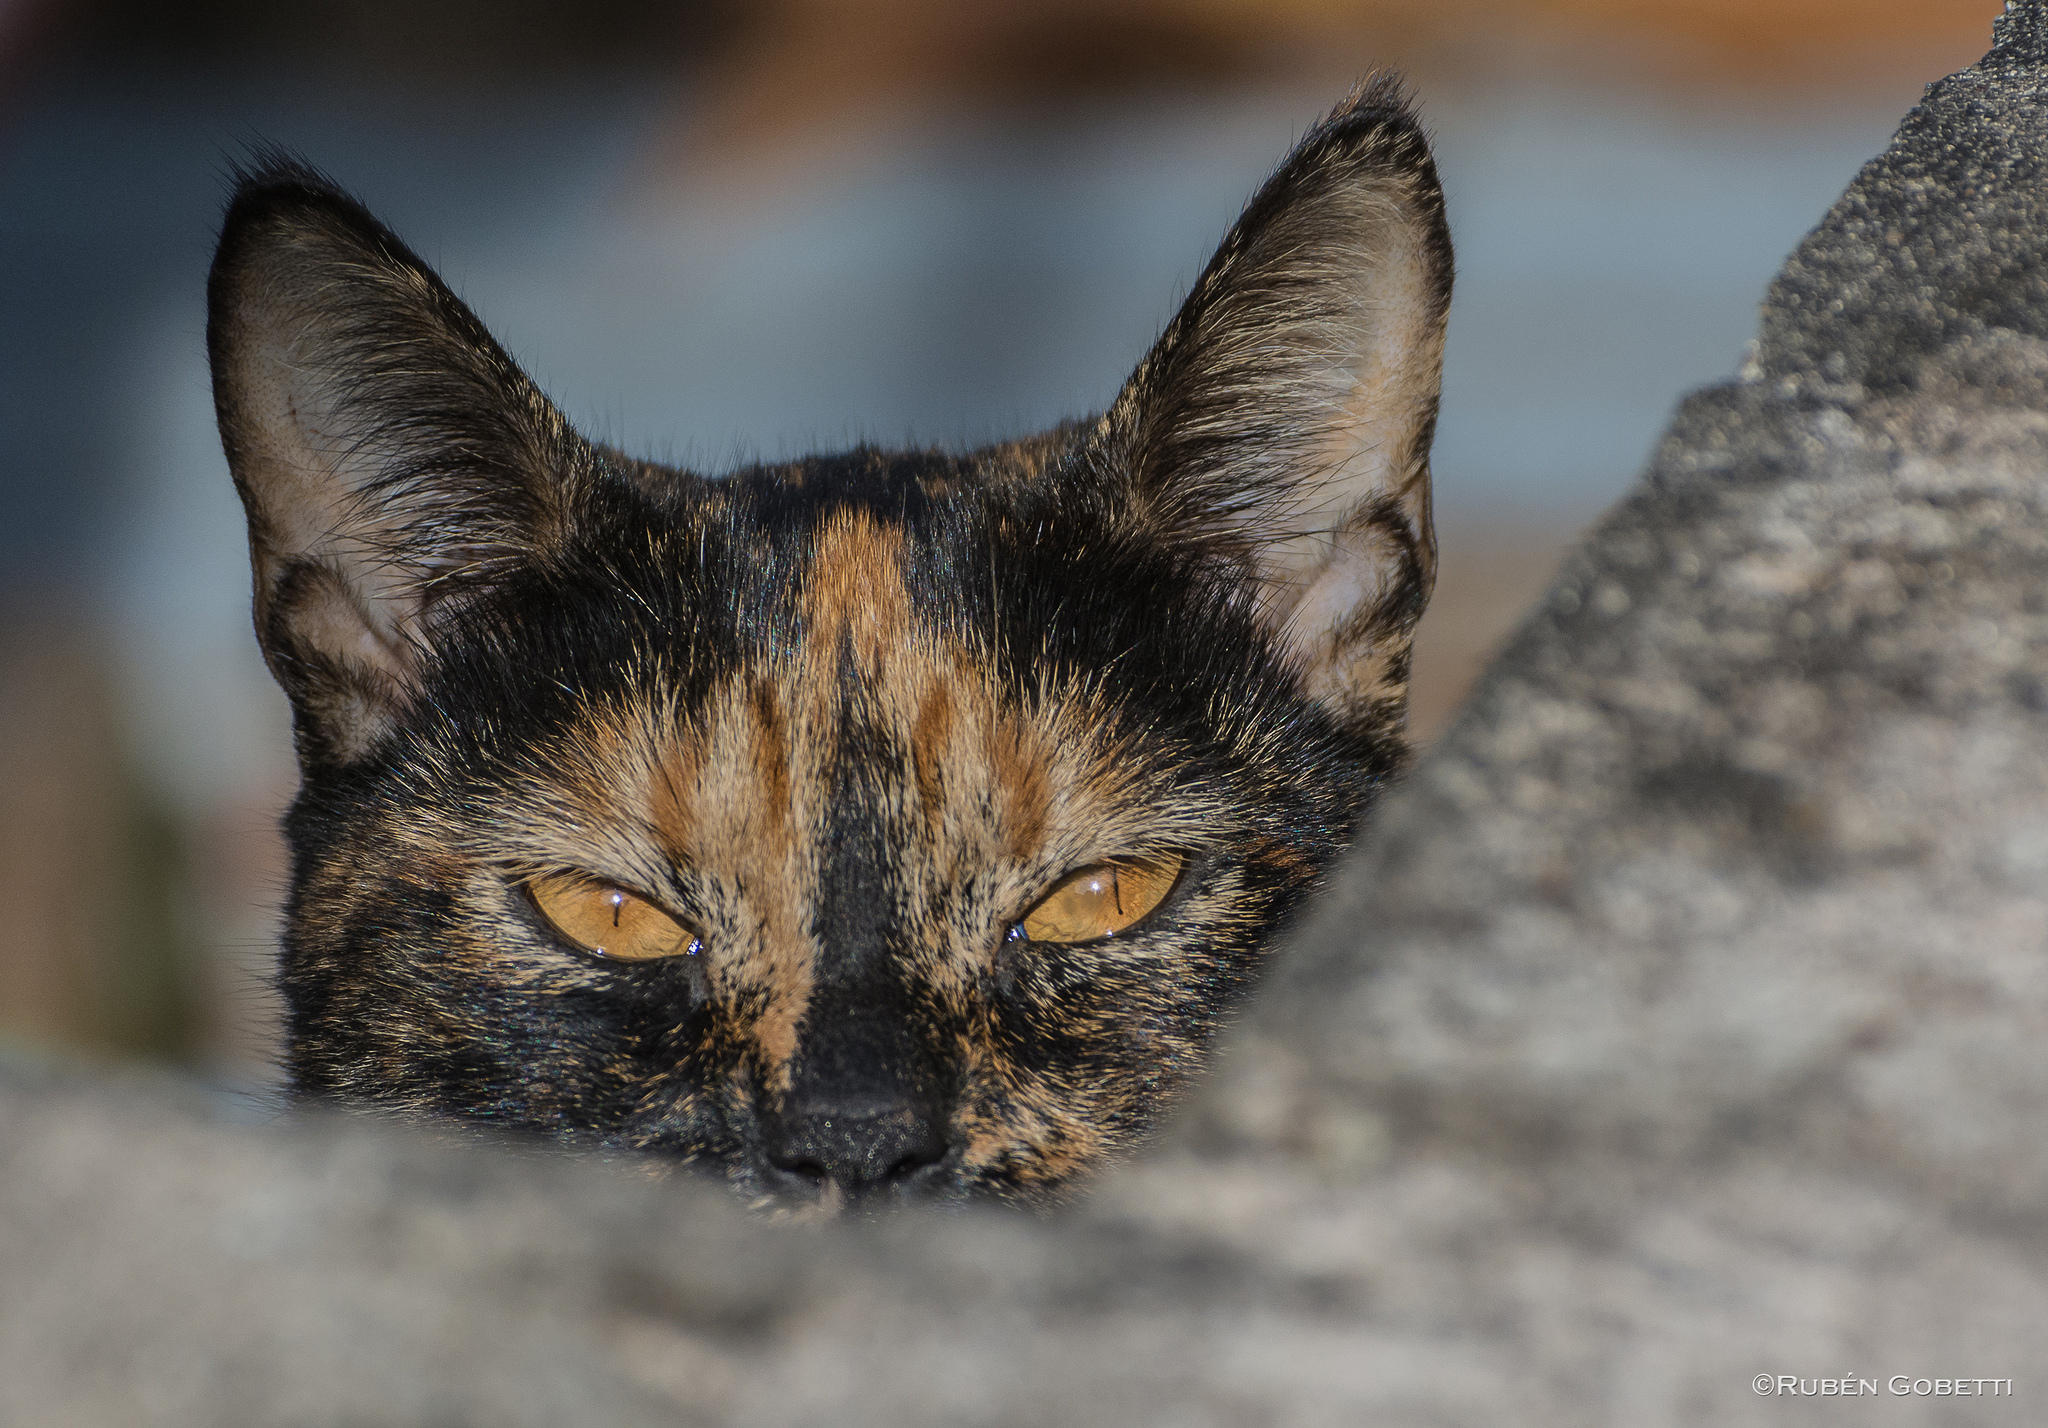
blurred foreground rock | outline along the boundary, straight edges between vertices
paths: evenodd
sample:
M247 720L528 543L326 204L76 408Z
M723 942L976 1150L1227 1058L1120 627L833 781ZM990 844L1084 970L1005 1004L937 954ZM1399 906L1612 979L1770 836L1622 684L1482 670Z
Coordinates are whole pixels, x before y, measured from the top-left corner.
M1058 1221L967 1214L816 1231L753 1223L706 1188L647 1183L625 1167L451 1147L360 1122L228 1127L148 1084L14 1076L0 1087L0 1422L56 1424L638 1424L1343 1425L2016 1424L2048 1413L2040 1351L2048 1311L2048 607L2048 214L2039 175L2048 20L2038 3L2010 11L1985 64L1937 86L1779 279L1745 380L1689 399L1639 491L1600 526L1379 824L1168 1142ZM1758 1395L1757 1375L1873 1382L1882 1400ZM1967 1380L1968 1395L1913 1396L1911 1379Z

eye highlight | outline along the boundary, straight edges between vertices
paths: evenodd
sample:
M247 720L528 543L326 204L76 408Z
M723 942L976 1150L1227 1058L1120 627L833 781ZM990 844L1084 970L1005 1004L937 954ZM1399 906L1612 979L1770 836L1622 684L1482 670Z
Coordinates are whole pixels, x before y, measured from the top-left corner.
M696 954L702 947L696 934L645 899L615 885L578 874L548 874L531 880L525 887L533 903L559 935L582 950L614 960L641 961Z
M1177 881L1186 859L1170 854L1159 858L1118 860L1086 867L1064 878L1024 916L1019 925L1024 935L1034 941L1074 944L1097 941L1121 933L1158 908Z

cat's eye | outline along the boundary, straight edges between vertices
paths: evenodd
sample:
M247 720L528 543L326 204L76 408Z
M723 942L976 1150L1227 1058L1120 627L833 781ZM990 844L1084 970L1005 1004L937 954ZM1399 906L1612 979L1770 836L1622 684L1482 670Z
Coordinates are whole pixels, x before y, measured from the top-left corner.
M1146 859L1127 859L1090 866L1067 876L1030 910L1018 925L1030 940L1070 944L1092 942L1121 933L1154 911L1164 900L1177 881L1185 860L1176 854Z
M534 879L526 885L532 901L558 934L583 950L611 959L641 961L689 955L701 950L699 939L692 931L642 897L610 883L575 874L551 874Z

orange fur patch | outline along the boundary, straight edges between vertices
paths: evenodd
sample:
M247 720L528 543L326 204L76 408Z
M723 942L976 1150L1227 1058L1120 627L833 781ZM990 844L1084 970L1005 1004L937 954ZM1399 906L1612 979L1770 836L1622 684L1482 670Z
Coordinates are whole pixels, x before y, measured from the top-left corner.
M903 532L900 526L884 525L865 512L844 510L829 519L819 533L802 609L813 657L835 657L842 639L849 641L858 664L865 671L879 668L891 651L903 647L915 623L902 573Z

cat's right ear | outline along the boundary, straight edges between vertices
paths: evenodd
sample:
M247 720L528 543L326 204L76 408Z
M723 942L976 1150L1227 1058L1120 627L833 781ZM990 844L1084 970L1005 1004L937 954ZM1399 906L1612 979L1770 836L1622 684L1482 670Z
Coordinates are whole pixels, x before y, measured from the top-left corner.
M301 758L310 763L344 763L363 754L411 700L431 659L438 619L517 565L542 556L565 535L589 449L439 278L360 205L319 174L296 164L278 161L243 175L229 207L209 283L208 342L219 431L249 521L256 629L266 660L293 703Z
M1435 562L1429 468L1453 265L1442 191L1422 127L1398 79L1380 75L1363 84L1308 134L1247 206L1177 315L1115 402L1102 427L1156 529L1225 557L1248 577L1259 620L1300 675L1303 688L1341 721L1360 730L1397 729L1404 718L1411 636L1433 586Z

